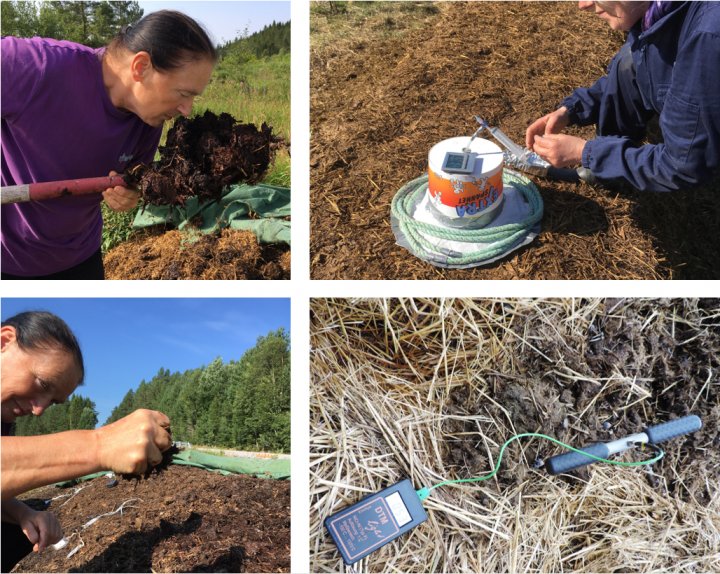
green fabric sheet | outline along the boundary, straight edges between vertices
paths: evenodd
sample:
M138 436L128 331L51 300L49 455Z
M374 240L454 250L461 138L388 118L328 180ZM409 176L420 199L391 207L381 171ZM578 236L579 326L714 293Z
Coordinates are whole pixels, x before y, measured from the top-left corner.
M219 456L191 450L184 450L172 457L173 464L182 464L220 471L227 474L233 473L254 475L261 478L290 479L290 459L263 459Z
M182 230L193 220L193 227L204 233L210 233L226 227L237 230L248 230L255 234L259 243L271 244L278 243L290 244L290 222L285 220L291 213L289 188L260 184L253 185L239 184L228 188L220 201L205 202L201 204L197 197L190 198L184 206L161 206L147 205L137 213L132 226L136 229L168 223Z
M256 458L229 457L210 454L189 449L185 449L172 456L172 463L197 467L223 474L246 474L261 478L290 479L290 460L286 458L261 459ZM56 483L55 486L62 487L68 487L89 480L107 475L109 471L104 471L62 482Z

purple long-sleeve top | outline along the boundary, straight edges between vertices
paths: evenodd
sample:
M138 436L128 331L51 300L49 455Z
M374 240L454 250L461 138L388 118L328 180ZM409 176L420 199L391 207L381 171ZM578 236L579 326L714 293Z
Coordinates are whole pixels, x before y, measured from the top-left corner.
M71 42L37 38L27 39L4 37L1 41L2 186L10 185L103 176L114 170L120 173L135 161L152 162L162 130L146 124L135 114L116 108L112 103L103 82L101 57L104 49L94 49ZM13 275L28 276L44 275L62 271L83 262L99 249L102 235L101 194L92 194L34 202L2 205L2 271Z

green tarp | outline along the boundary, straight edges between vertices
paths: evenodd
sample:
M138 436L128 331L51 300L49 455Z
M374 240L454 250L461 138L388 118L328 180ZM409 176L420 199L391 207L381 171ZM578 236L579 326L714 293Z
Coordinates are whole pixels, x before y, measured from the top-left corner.
M248 230L255 234L259 243L285 243L290 245L290 222L285 220L290 214L290 188L262 184L250 185L242 184L230 187L220 201L200 203L197 197L190 198L184 206L161 206L147 205L138 212L132 226L137 229L168 223L182 230L193 220L192 227L205 233L210 233L226 227L237 230Z
M229 457L209 454L189 449L185 449L172 456L172 463L197 467L226 474L246 474L261 478L290 479L290 460L286 458L274 458L268 459L236 457ZM88 475L72 480L56 483L55 486L66 487L71 486L80 482L107 475L108 471Z
M290 459L268 459L233 457L228 457L209 454L187 449L173 456L172 463L177 464L182 464L220 471L228 474L233 473L253 475L257 477L281 479L290 478Z

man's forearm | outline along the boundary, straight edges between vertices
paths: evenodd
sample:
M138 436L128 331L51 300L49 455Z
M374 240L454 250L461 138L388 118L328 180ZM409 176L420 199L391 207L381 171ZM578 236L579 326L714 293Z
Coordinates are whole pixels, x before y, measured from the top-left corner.
M78 477L101 470L99 462L97 442L95 431L89 430L77 430L48 435L25 437L2 437L2 501L6 500L31 489L60 481Z

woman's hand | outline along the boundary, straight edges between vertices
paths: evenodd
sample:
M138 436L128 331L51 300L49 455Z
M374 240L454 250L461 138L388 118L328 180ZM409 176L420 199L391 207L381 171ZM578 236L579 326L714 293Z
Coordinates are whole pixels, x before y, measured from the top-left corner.
M561 108L538 119L529 126L526 131L526 147L531 150L540 153L534 149L535 137L550 134L560 134L569 124L570 120L567 108L563 105Z
M53 513L45 511L39 512L27 507L27 511L19 519L19 524L22 530L28 539L34 546L33 551L38 552L62 539L63 534L62 529L57 519Z
M583 150L587 140L578 137L562 134L547 134L545 135L535 135L534 140L533 151L554 166L559 168L573 166L581 163Z
M112 210L120 212L130 211L137 206L140 196L138 191L128 188L119 186L106 189L103 193L103 197L106 203ZM111 171L109 175L114 176L118 175L116 171Z
M117 474L142 474L148 469L162 462L162 453L171 447L172 439L169 431L170 421L166 415L157 411L140 409L121 419L94 431L97 438L97 455L101 468L113 470Z

